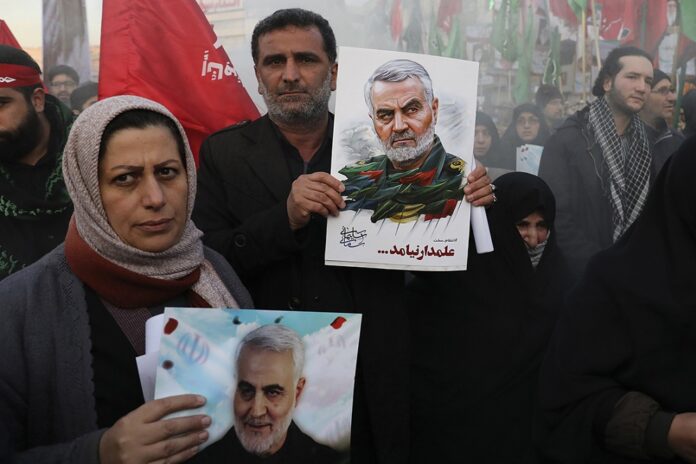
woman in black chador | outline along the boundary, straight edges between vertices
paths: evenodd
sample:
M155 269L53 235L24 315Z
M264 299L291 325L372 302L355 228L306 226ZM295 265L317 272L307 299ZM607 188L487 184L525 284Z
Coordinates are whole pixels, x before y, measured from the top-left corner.
M641 216L616 244L592 259L580 283L571 293L560 317L542 370L540 402L544 412L542 443L545 453L553 462L576 463L616 463L673 460L677 462L696 462L696 302L696 190L692 187L696 176L696 137L689 138L666 164L657 178Z
M505 169L513 171L516 170L517 148L524 145L533 145L544 146L550 134L543 112L536 105L529 103L525 103L516 107L513 111L513 116L510 124L501 138L499 146L491 158L486 164L490 166Z
M549 188L540 178L524 173L510 173L496 179L498 201L490 209L488 214L495 251L479 256L471 245L467 272L419 273L410 285L410 311L412 330L412 418L414 462L423 462L430 456L439 458L438 462L536 463L532 442L532 421L538 388L538 372L565 288L565 264L555 243L554 231L555 201Z

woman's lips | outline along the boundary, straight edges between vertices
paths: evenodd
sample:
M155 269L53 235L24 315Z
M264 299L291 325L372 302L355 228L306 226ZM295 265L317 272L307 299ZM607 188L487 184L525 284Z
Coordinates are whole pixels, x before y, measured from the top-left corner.
M174 220L171 218L161 219L148 221L138 224L137 227L144 231L151 232L162 232L168 230Z

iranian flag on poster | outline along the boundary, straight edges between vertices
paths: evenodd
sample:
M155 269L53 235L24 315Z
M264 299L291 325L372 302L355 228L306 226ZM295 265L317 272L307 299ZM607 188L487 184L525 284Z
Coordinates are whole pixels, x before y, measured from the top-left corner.
M213 132L241 121L258 118L259 113L242 84L234 67L200 7L194 0L103 0L103 10L100 66L99 99L122 94L137 95L154 100L166 106L179 120L185 129L196 160L203 140Z

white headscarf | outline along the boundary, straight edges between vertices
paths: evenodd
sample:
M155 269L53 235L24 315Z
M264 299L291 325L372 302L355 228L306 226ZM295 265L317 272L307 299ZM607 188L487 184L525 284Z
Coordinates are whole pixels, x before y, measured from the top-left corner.
M213 306L237 307L236 302L209 264L204 262L202 232L190 221L196 193L196 174L195 163L183 128L175 117L163 106L153 101L138 96L118 96L99 101L82 112L73 125L64 150L63 163L63 174L66 186L74 204L74 218L79 235L93 250L109 261L128 270L148 277L171 280L185 276L201 267L201 277L192 289ZM125 112L138 109L147 110L162 114L175 123L184 142L185 150L185 166L188 186L187 207L187 220L182 237L175 245L161 252L150 252L141 250L126 243L118 236L109 223L101 198L98 175L99 153L103 133L107 125L117 116Z

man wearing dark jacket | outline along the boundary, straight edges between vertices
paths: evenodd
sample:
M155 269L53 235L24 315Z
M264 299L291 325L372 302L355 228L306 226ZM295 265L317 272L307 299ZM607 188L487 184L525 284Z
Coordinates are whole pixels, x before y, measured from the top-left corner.
M63 242L72 210L72 205L63 182L61 167L62 152L71 120L70 112L54 97L45 94L41 81L39 67L30 56L23 51L9 46L0 45L0 279L32 263Z
M669 75L658 69L655 69L651 92L647 97L645 104L639 115L645 124L648 136L651 143L653 158L654 173L658 173L668 158L677 151L684 139L680 133L671 127L676 99L676 94Z
M343 184L330 175L333 118L328 109L328 100L335 87L337 70L335 37L327 21L317 14L301 9L278 10L258 23L252 35L252 51L259 88L268 108L268 114L253 122L225 129L209 137L201 147L198 194L193 219L205 233L204 242L227 258L243 280L259 308L358 312L363 314L356 380L351 439L351 461L362 463L408 463L409 406L408 401L408 329L403 299L405 275L397 271L324 266L326 216L337 213L345 204L342 198ZM490 182L482 169L471 174L465 193L474 206L492 201Z
M556 197L557 205L556 229L558 244L567 257L573 274L579 275L592 255L614 243L630 226L642 210L654 171L649 141L644 125L637 114L642 109L649 94L653 78L653 70L650 56L642 50L632 47L615 48L608 56L593 87L593 93L597 99L568 119L546 143L540 165L539 175L547 182Z

